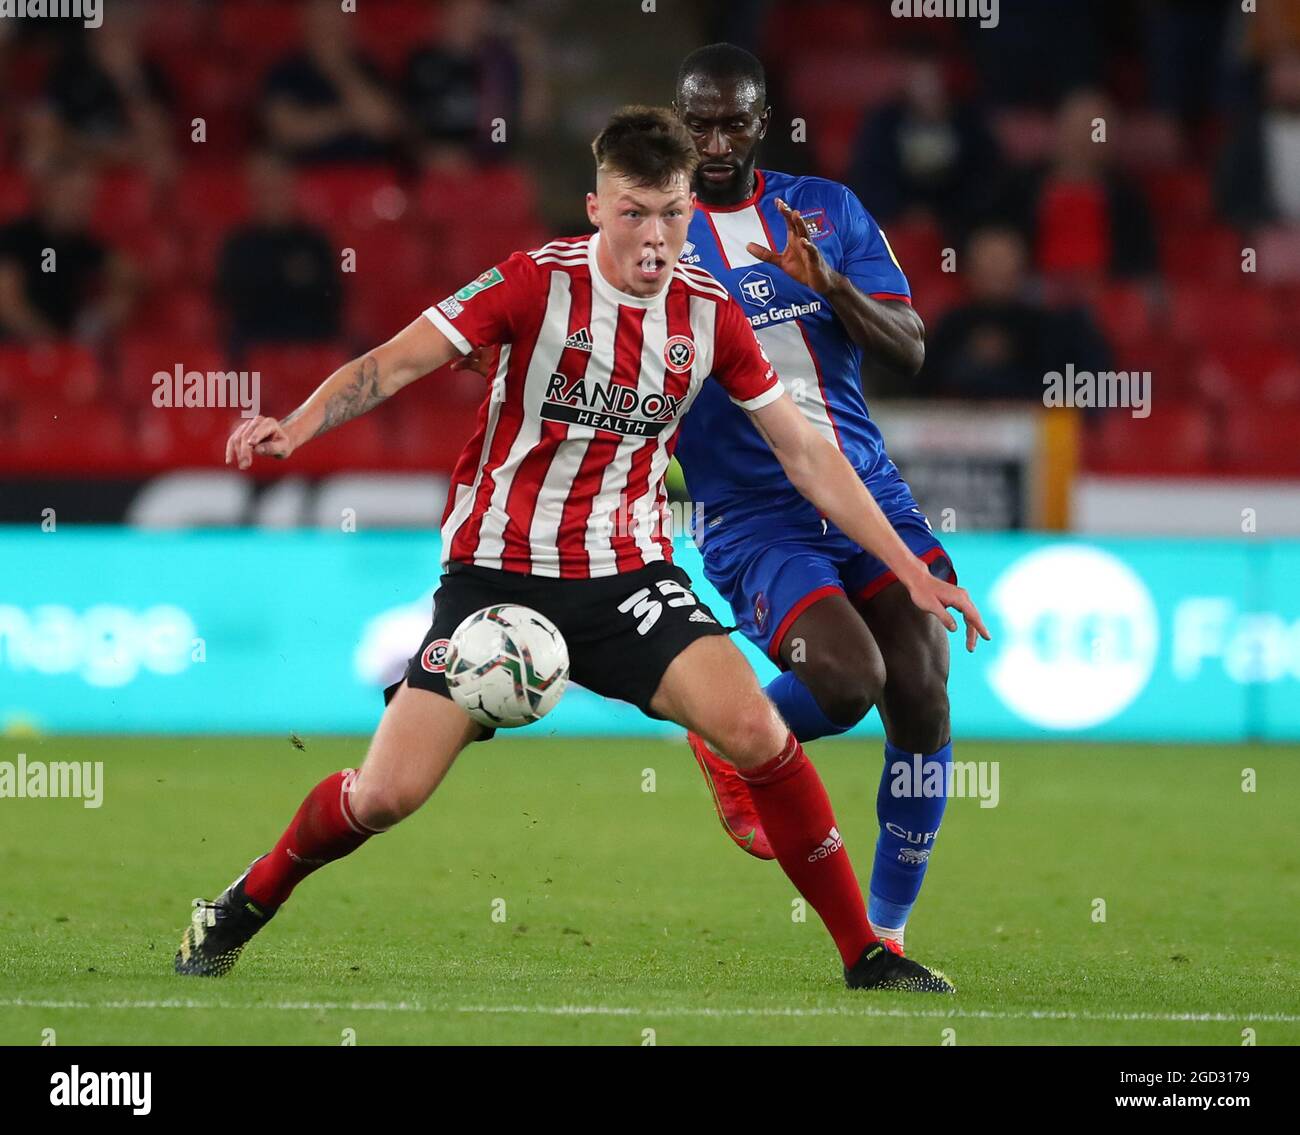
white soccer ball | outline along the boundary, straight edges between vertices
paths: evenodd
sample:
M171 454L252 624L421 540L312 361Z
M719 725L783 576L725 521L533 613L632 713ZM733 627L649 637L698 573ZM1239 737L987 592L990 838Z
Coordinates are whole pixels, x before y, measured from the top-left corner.
M509 603L482 608L465 619L451 635L446 656L445 677L452 699L476 721L491 728L511 728L526 725L542 718L557 704L568 682L569 656L564 637L549 619L529 608Z

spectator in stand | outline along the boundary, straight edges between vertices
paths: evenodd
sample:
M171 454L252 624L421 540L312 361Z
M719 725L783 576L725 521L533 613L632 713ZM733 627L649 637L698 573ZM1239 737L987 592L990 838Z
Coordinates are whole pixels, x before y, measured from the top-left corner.
M105 247L88 231L96 184L91 169L82 161L66 158L39 179L34 189L35 211L0 228L0 338L27 340L69 335L88 340L96 340L122 323L131 311L137 292L136 274L125 259Z
M909 58L902 98L883 106L865 121L852 162L848 182L878 222L890 223L915 210L925 212L939 220L950 237L958 241L980 209L987 206L992 174L998 159L997 146L979 111L967 103L955 104L950 95L941 60L930 54L918 53Z
M1115 148L1109 141L1122 126L1112 103L1098 91L1082 90L1070 95L1058 109L1054 155L1047 164L1013 177L1000 194L989 219L1020 226L1034 251L1035 266L1045 275L1078 280L1149 277L1158 272L1158 251L1151 215L1141 187L1111 165ZM1106 141L1093 141L1099 122L1104 124Z
M337 256L324 233L298 216L293 171L283 160L268 152L252 157L247 168L253 219L230 234L220 255L218 273L219 301L229 315L230 349L236 356L250 343L329 340L339 334L341 292Z
M486 0L452 0L438 18L440 33L438 42L414 50L407 63L402 87L405 104L416 133L416 142L422 164L451 169L466 164L471 158L500 156L514 139L513 128L519 123L523 76L520 59L509 39L501 33L503 13ZM500 117L509 127L504 145L492 140L490 120Z
M175 171L169 112L172 94L162 68L143 54L139 40L139 10L134 4L113 9L112 18L93 31L85 30L67 42L49 77L45 94L72 142L92 157L109 163L142 166L161 178Z
M1262 99L1245 111L1229 131L1216 174L1216 195L1221 213L1237 224L1247 228L1277 222L1300 223L1300 48L1288 48L1272 54L1264 65Z
M1108 345L1084 309L1047 310L1028 296L1026 247L1020 234L1012 228L986 228L974 232L965 251L964 275L969 295L966 303L947 312L928 339L926 359L919 381L926 394L966 399L1042 400L1044 375L1073 363L1076 369L1092 371L1109 369Z
M336 0L314 0L303 9L304 49L282 60L269 73L264 86L262 116L268 143L286 157L302 162L377 160L389 156L401 126L399 110L387 92L376 66L353 46L352 23L358 16L343 11Z

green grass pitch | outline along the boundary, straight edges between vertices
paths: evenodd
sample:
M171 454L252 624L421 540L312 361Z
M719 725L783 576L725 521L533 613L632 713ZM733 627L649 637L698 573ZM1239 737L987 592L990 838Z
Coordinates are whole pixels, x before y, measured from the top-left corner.
M1244 1029L1261 1045L1300 1044L1300 849L1295 818L1300 792L1300 751L1279 747L959 743L958 759L1000 761L999 806L953 799L908 936L909 953L945 972L959 988L956 997L849 992L842 985L837 955L815 915L792 920L792 888L776 866L746 857L724 839L685 743L506 736L464 753L441 790L417 816L308 880L226 979L178 979L170 966L193 896L211 897L275 838L309 786L328 772L358 763L364 740L308 737L301 752L285 738L48 738L6 742L4 759L104 761L104 803L96 811L75 800L0 799L0 1044L39 1044L48 1028L62 1044L410 1043L1242 1044ZM847 741L812 746L864 887L871 863L880 750L875 742ZM1256 791L1241 790L1245 768L1255 769Z

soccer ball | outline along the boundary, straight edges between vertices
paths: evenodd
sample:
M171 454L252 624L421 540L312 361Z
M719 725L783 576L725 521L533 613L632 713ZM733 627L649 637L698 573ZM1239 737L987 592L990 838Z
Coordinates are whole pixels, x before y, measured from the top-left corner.
M568 682L569 659L566 641L552 622L531 608L506 604L487 607L468 616L451 635L446 656L445 676L452 699L476 721L491 728L514 728L539 720L557 704Z

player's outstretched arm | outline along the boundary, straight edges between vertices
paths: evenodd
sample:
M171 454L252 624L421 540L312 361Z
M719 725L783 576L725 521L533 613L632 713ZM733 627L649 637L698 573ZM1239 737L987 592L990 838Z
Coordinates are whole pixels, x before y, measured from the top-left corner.
M250 467L254 455L284 459L312 438L366 412L407 385L459 355L453 344L422 315L384 344L335 370L299 407L282 420L260 415L242 422L227 441L225 463L236 463L241 470Z
M973 651L978 637L991 638L975 605L964 589L935 578L900 538L844 455L817 432L787 393L748 415L781 463L791 483L807 499L815 505L848 536L887 565L905 587L918 607L936 616L949 631L957 631L957 624L946 608L960 610L965 621L967 650Z

